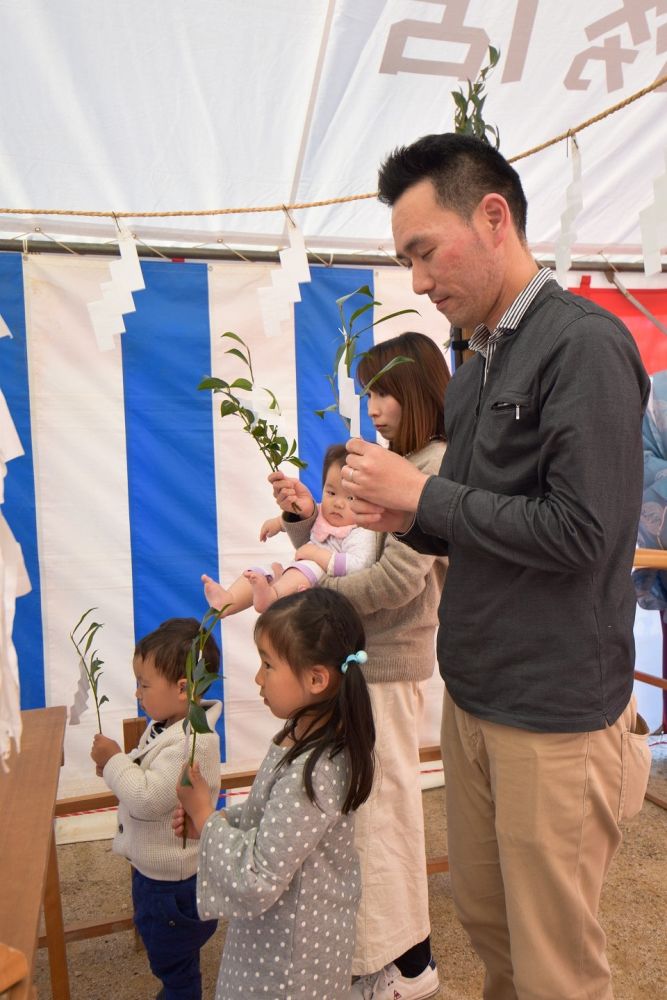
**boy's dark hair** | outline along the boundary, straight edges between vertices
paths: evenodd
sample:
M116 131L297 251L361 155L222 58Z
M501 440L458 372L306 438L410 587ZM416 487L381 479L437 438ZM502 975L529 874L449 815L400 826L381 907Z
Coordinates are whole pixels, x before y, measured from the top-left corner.
M365 635L361 619L349 600L336 592L319 587L280 598L257 619L254 632L256 643L262 635L267 637L277 654L288 663L296 676L316 665L330 667L332 679L340 678L331 696L324 701L300 709L285 725L282 736L294 735L295 725L303 715L313 715L306 732L285 754L278 767L286 765L305 752L310 753L304 769L304 787L311 802L316 802L312 777L317 760L326 752L330 760L343 750L347 753L350 781L342 811L346 813L359 807L370 796L374 771L375 730L370 700L365 679L360 666L353 662L343 674L341 667L349 655L364 649Z
M408 146L397 147L380 166L378 199L391 207L407 189L423 180L430 180L434 186L437 198L442 207L457 213L460 217L469 222L478 204L487 193L501 194L507 202L518 234L524 242L526 234L527 202L518 173L496 149L487 143L468 135L453 133L425 135Z
M394 358L400 356L411 358L411 362L398 364L374 383L372 390L393 396L401 405L401 417L398 430L389 448L403 456L423 448L433 438L445 439L444 416L444 403L445 391L451 376L442 352L435 342L425 335L417 332L407 332L376 345L361 357L357 370L357 379L364 386Z
M156 672L174 684L185 677L185 666L187 654L200 628L200 624L196 618L170 618L159 625L159 627L139 640L136 645L134 655L145 659L152 656ZM211 634L204 647L204 656L210 673L219 673L220 653L216 642Z
M322 470L322 486L323 488L330 468L336 464L343 466L346 460L347 452L346 448L344 444L333 444L327 450L324 456Z

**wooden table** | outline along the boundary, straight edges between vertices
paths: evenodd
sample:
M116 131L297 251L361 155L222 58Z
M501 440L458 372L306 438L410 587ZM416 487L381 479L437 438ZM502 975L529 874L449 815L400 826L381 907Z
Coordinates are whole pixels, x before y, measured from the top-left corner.
M66 712L64 706L22 712L23 730L20 754L11 756L9 773L0 772L0 941L19 949L26 955L30 972L29 977L9 990L10 1000L25 1000L33 996L32 979L41 908L43 903L50 965L53 1000L70 1000L54 830L54 809L62 757Z

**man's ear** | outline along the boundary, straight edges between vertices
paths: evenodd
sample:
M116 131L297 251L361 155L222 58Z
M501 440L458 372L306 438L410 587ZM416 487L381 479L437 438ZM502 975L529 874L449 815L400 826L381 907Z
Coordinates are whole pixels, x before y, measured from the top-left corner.
M178 695L179 699L183 699L187 700L187 682L186 678L180 678L177 683L178 691Z
M489 193L482 198L478 207L483 225L490 234L494 242L498 243L502 241L512 223L511 213L507 202L502 195L495 193Z

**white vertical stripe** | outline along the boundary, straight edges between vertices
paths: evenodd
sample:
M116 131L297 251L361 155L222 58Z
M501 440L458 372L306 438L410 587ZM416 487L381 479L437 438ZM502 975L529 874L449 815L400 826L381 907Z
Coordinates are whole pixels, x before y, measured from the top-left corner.
M134 642L121 347L102 353L97 347L85 304L99 296L99 283L109 279L105 261L66 258L40 259L29 257L24 266L30 394L44 638L46 704L70 706L80 673L68 635L82 613L90 606L98 606L95 619L106 624L98 634L100 656L105 662L100 687L111 703L102 707L104 733L120 741L121 719L136 713L131 658ZM104 787L88 755L97 721L92 703L79 726L66 728L65 763L60 784L60 796Z
M220 418L221 395L212 399L213 408L218 525L219 567L202 567L202 571L215 575L227 586L250 565L289 561L294 552L284 533L263 544L259 542L259 530L263 521L280 513L267 480L270 471L256 444L242 428L241 419L234 417ZM220 335L229 330L240 336L249 347L257 386L266 386L276 394L282 410L283 433L290 439L296 437L296 391L293 328L274 338L265 338L257 290L270 285L270 265L214 264L209 267L209 301L211 336L212 375L230 381L248 374L241 361L224 351L239 345ZM223 621L223 642L227 759L232 762L259 761L263 756L270 738L281 726L259 699L254 677L258 667L258 659L252 635L257 613L251 609Z

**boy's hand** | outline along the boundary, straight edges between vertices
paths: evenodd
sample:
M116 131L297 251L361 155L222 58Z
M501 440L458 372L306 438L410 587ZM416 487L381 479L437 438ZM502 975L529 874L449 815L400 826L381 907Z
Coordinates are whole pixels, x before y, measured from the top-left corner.
M192 767L186 766L191 785L183 785L180 778L176 788L177 796L184 811L188 814L189 820L187 825L188 835L198 837L206 821L215 810L207 783L201 774L198 763L196 761ZM172 827L176 821L177 810L172 821ZM183 825L181 821L180 833L183 834Z
M100 777L106 764L111 757L122 752L118 743L98 732L94 737L90 755L97 766L96 772Z

